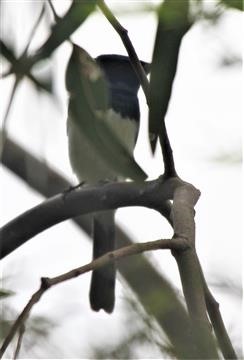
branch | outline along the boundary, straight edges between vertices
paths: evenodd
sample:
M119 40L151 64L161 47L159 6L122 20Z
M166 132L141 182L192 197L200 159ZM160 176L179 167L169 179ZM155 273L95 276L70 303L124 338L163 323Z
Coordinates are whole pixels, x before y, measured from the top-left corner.
M122 259L122 258L138 254L143 252L148 251L159 249L165 249L184 250L187 246L184 240L180 239L171 239L169 240L158 240L144 243L136 244L121 248L117 250L109 252L85 265L72 270L55 277L51 278L41 278L41 283L40 287L32 296L10 329L9 333L4 340L0 350L1 359L8 346L13 339L18 330L23 334L20 328L24 329L24 325L33 307L41 298L44 293L50 288L55 285L59 284L63 282L77 277L83 274L106 265L106 264Z
M173 226L176 238L178 237L185 238L189 244L189 248L185 251L174 251L172 252L177 262L180 274L184 294L189 312L193 325L196 345L203 358L213 359L219 359L215 343L211 332L211 328L208 320L200 265L195 249L195 227L194 216L195 214L194 207L201 193L191 185L188 184L175 189L172 212L173 218Z
M180 300L175 295L174 291L168 281L153 266L143 255L137 255L132 262L130 258L125 258L119 262L118 269L138 298L147 313L151 316L155 318L167 335L173 346L176 354L179 358L184 353L186 358L189 353L189 347L187 347L189 340L189 334L184 330L189 328L188 321L188 317ZM2 160L4 165L13 172L34 189L47 197L51 196L72 185L57 173L49 168L46 163L39 160L9 139L6 139ZM73 221L89 235L91 235L91 217L88 215L75 218ZM116 240L119 247L131 245L132 241L117 224L116 229ZM162 202L161 211L170 223L172 223L170 214L171 210L171 202ZM14 243L9 244L2 239L7 253L13 251L19 244ZM155 293L158 299L163 299L164 307L158 306L155 302ZM143 285L141 279L145 279Z
M177 186L184 184L179 178L172 178L164 182L156 180L143 183L126 182L122 184L118 182L95 186L86 186L82 188L64 192L49 199L20 215L8 223L0 229L1 249L1 258L7 255L7 252L12 243L19 246L34 236L50 227L63 221L77 216L94 212L128 206L143 206L151 208L161 212L162 203L171 198L174 190Z
M164 279L146 259L144 256L137 256L132 263L129 258L125 259L118 264L118 268L130 286L137 295L148 313L152 314L166 332L172 343L178 349L181 345L175 340L179 334L174 332L173 323L178 323L182 315L180 303L175 303L169 291L168 296L169 301L174 309L174 321L172 315L168 318L166 313L161 311L164 309L152 307L152 300L149 295L157 293L159 297L165 297L167 293L165 290L169 284ZM56 172L48 167L46 163L39 160L12 141L7 137L3 153L2 160L4 165L37 191L46 197L50 197L57 193L69 188L71 184ZM235 353L231 344L227 348L227 345L222 345L223 341L226 344L230 343L229 338L219 311L217 302L205 291L206 281L204 285L205 296L208 312L220 346L225 358L235 358ZM74 218L73 221L89 235L91 235L91 219L90 215ZM116 239L119 247L128 246L132 242L120 227L116 226ZM172 220L170 214L171 210L171 206L170 202L163 202L161 212L163 211L163 203L164 205L164 215L172 225ZM16 244L13 241L11 244L1 239L8 254L15 250L22 243ZM147 286L140 286L141 278L146 279ZM232 355L227 357L226 353Z
M2 130L0 133L0 157L1 159L3 149L5 144L5 142L7 135L7 123L9 114L16 92L17 89L20 82L20 79L17 75L14 81L13 88L12 88L8 103L3 119L2 126Z
M60 18L56 12L56 11L53 5L51 0L47 0L47 1L49 5L55 20L57 22Z
M128 31L123 27L115 17L103 0L99 0L98 3L99 8L115 30L117 32L121 39L126 49L132 65L137 75L145 95L148 105L149 103L149 82L147 78L146 74L143 68L132 43L128 35Z
M115 17L103 0L99 0L98 5L101 10L107 19L120 37L126 49L130 59L133 67L137 75L145 95L149 108L152 104L152 101L149 102L149 90L151 93L151 83L149 88L149 83L144 70L128 35L128 31L123 27ZM173 177L177 176L174 161L173 154L169 139L164 121L162 123L162 128L159 134L160 142L162 150L164 164L165 170L165 176L169 177ZM165 116L166 111L169 100L168 96L165 112L161 112L161 104L160 107L160 119ZM172 87L173 78L172 81L169 87ZM166 84L163 81L163 86ZM166 85L168 88L168 83ZM160 103L162 102L160 98Z
M11 97L12 97L19 83L22 79L24 75L31 80L34 85L39 89L46 90L49 94L51 91L51 85L44 81L39 80L33 76L28 68L28 64L26 62L27 51L39 25L43 17L45 8L44 3L41 10L41 11L30 33L29 38L23 51L19 58L17 59L12 49L7 46L1 39L0 41L0 45L3 56L9 61L11 65L10 69L1 75L1 78L4 78L14 73L16 78L14 87L12 91ZM7 109L5 117L9 113ZM10 107L12 100L9 104L9 108ZM3 121L6 122L6 120Z
M24 57L26 55L29 48L31 42L34 36L41 21L43 17L45 10L45 4L43 3L40 14L39 15L30 33L29 38L22 54L21 57Z
M219 345L223 355L225 359L238 359L237 355L233 347L227 331L224 324L219 308L219 303L215 299L210 290L205 279L202 269L199 262L204 289L204 294L208 313Z
M25 331L25 326L22 322L22 324L20 324L18 331L19 331L17 343L13 358L14 360L18 358L21 347L22 342L24 333Z
M162 151L163 160L164 164L164 175L169 178L177 176L177 172L176 172L174 159L173 154L173 152L168 135L165 123L165 121L163 121L162 126L162 128L159 134L159 138Z

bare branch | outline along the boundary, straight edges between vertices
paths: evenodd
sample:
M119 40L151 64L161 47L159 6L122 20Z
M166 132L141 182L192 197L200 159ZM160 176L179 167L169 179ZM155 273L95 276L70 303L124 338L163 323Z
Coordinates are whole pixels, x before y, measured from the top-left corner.
M33 27L29 36L29 38L27 42L26 46L21 56L23 56L22 57L26 55L29 48L31 42L41 21L43 17L45 10L45 4L43 4L42 7L41 11Z
M12 242L15 246L19 246L29 239L48 228L65 220L81 215L93 212L117 208L127 206L143 206L155 209L160 212L165 210L164 206L165 201L172 198L174 189L185 183L177 178L173 178L165 181L158 180L141 183L129 182L120 183L118 182L95 186L86 186L82 188L64 192L47 200L17 217L1 228L0 232L1 250L1 258L7 255L7 250Z
M7 123L9 114L16 92L17 89L20 82L20 77L16 76L11 93L9 99L8 103L3 119L2 127L2 131L0 133L0 160L2 156L2 153L5 143L7 135Z
M18 358L21 347L23 337L25 330L25 325L23 324L21 324L19 328L19 332L18 337L17 344L14 354L13 358L14 360Z
M51 0L47 0L53 15L56 22L61 18L58 16L54 7Z
M226 329L219 308L219 303L215 299L210 290L205 279L201 266L199 261L199 264L203 281L205 301L206 303L208 313L219 345L223 355L225 359L238 359Z
M98 5L101 10L107 19L113 27L120 37L126 49L131 61L131 63L138 77L146 98L148 105L151 106L151 104L149 101L149 82L147 78L144 70L137 55L133 45L128 35L128 31L123 27L115 17L103 0L99 0ZM159 134L160 143L161 145L164 163L165 169L165 175L168 177L173 177L177 176L174 161L173 154L166 128L164 121L162 121L162 128ZM159 116L164 118L165 114Z
M174 159L173 154L173 152L168 135L165 123L165 121L163 121L162 125L162 129L159 134L159 138L161 147L164 165L164 173L166 177L173 177L177 176L177 172L176 172Z
M159 240L143 243L130 245L108 253L96 259L85 265L72 270L55 277L51 278L42 278L40 287L32 296L14 323L4 341L0 349L0 357L2 357L8 346L13 339L18 330L20 331L20 335L19 340L23 335L23 331L21 331L21 327L23 329L25 323L33 307L41 298L45 291L55 285L59 284L63 282L77 277L83 274L93 270L101 267L111 262L117 261L125 257L135 255L143 252L148 251L159 249L174 249L178 251L186 249L188 245L187 245L185 241L181 239L169 239L165 240Z
M214 339L211 333L211 329L207 315L200 264L195 249L195 225L194 218L195 212L194 207L201 193L189 183L181 187L175 188L172 212L173 216L173 226L176 238L181 237L186 239L190 247L185 251L173 251L179 270L184 294L191 319L193 323L194 333L196 344L203 358L211 358L218 359L218 355Z
M98 3L99 8L100 8L104 15L118 34L120 37L126 49L128 54L131 61L131 63L138 77L148 103L149 105L149 82L147 78L146 74L143 68L132 43L128 35L128 31L123 27L115 17L103 0L99 0Z

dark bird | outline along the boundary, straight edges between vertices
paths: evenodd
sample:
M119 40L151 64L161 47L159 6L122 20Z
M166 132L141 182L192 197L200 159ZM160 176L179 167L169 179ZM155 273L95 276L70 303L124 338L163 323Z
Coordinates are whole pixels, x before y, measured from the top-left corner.
M135 145L139 127L140 112L137 94L140 86L139 81L128 57L120 55L100 55L95 60L103 72L108 86L108 107L104 120L132 155ZM122 180L121 177L116 176L114 170L109 167L107 163L104 163L98 155L96 150L81 131L70 115L68 116L68 128L69 154L72 167L75 173L80 181L85 181L89 184L96 184L104 180ZM115 287L116 271L115 264L111 263L93 271L91 280L90 293L90 303L93 310L98 311L102 309L109 313L113 311L115 300ZM93 224L93 258L96 258L106 253L115 249L115 235L114 212L113 210L94 213ZM146 73L149 73L149 64L145 62L141 62Z

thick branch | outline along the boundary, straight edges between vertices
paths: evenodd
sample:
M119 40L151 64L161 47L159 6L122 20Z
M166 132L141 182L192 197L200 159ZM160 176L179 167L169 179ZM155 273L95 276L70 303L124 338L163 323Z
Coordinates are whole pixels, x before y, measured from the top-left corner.
M54 196L41 204L27 211L11 221L0 229L1 248L1 258L7 255L7 250L10 243L21 245L29 239L48 228L63 221L80 215L102 210L115 209L119 207L130 206L145 206L156 210L161 211L162 202L171 198L175 188L183 183L180 179L174 178L164 182L158 181L154 181L142 183L112 183L104 185L83 187L83 188L70 191Z
M187 244L181 239L175 239L171 240L161 240L153 241L145 243L135 244L112 251L96 259L85 265L72 270L55 277L51 278L42 278L40 288L34 293L29 301L14 323L4 341L0 349L0 357L2 357L8 346L13 339L15 335L19 329L23 328L24 324L30 313L34 305L39 301L46 290L53 286L74 278L88 272L101 267L113 261L119 260L123 258L141 253L145 251L149 251L159 249L170 249L181 250L186 248Z

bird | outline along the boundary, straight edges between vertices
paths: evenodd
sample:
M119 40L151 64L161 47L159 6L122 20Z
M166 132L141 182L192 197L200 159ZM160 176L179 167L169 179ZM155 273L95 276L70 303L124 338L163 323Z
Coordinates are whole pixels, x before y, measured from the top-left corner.
M104 54L95 58L95 61L103 73L107 85L108 93L108 104L105 116L103 118L106 123L120 140L132 155L134 150L138 134L140 114L139 103L137 94L140 86L139 80L132 65L129 57L123 55L111 54ZM71 166L79 181L93 185L105 181L125 180L112 169L98 156L97 151L82 132L73 119L69 112L67 123L67 128L69 155ZM116 268L114 262L97 269L93 270L91 278L90 290L89 295L91 308L95 311L102 309L109 314L113 311L115 303L115 294ZM114 220L115 210L109 210L98 212L93 214L93 260L116 248L115 239L115 224ZM150 70L150 64L146 62L140 61L147 75Z

